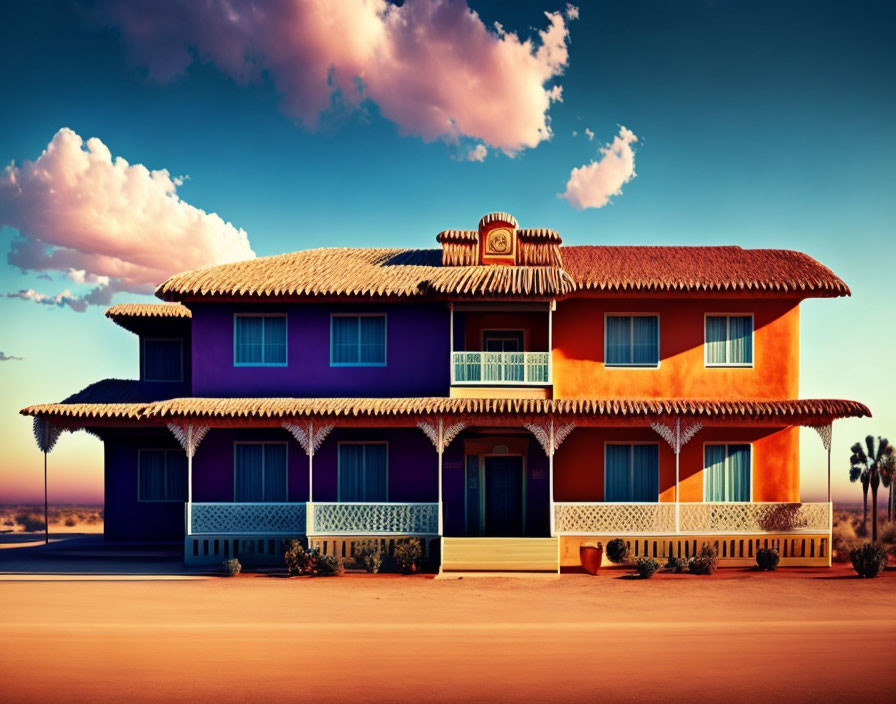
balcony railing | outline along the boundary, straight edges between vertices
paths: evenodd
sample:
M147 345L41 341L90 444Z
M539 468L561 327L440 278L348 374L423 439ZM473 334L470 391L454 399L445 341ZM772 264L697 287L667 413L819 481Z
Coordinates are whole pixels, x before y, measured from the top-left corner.
M462 351L452 353L452 384L526 385L545 385L551 383L550 352L508 352Z
M309 505L308 534L342 535L352 535L406 534L433 535L438 534L438 503L315 503Z
M831 524L831 503L698 503L684 502L680 504L679 531L684 534L733 534L797 532L829 532ZM555 503L555 525L557 534L598 535L628 535L675 534L675 503L607 503Z
M298 535L306 533L306 503L195 503L186 505L188 518L192 534L249 535L277 534Z

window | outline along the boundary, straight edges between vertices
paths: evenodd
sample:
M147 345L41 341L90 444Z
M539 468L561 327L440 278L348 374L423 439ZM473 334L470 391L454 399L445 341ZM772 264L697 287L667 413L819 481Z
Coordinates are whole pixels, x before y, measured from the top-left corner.
M524 332L516 330L485 330L482 333L484 351L495 352L521 352L524 348Z
M659 495L659 444L607 444L605 446L605 467L604 500L608 502L657 502Z
M143 338L143 367L142 380L147 381L174 381L178 382L183 380L183 345L181 339L167 339Z
M286 315L236 315L234 326L234 366L287 366L287 322Z
M388 500L387 479L387 446L386 442L366 443L357 443L346 442L338 444L338 501L384 502Z
M234 443L234 497L236 502L287 502L287 443L278 442L276 443Z
M607 315L605 319L605 366L630 366L655 367L659 365L659 317L655 315Z
M704 448L704 500L710 502L733 502L742 501L747 502L751 500L751 446L747 444L707 444Z
M331 366L386 366L386 315L332 315L331 320Z
M138 453L138 502L184 502L187 498L187 461L185 453L181 450L149 449L140 449Z
M753 362L753 315L707 315L705 319L705 366L751 366Z

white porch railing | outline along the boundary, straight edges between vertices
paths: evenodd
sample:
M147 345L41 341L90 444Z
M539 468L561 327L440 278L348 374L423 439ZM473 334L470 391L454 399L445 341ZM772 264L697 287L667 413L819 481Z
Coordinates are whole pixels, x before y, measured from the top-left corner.
M437 535L439 503L325 503L315 502L309 503L308 534L329 535L365 535L402 534Z
M452 353L452 384L543 385L551 383L550 360L550 352L508 352L463 351Z
M700 503L682 502L680 506L680 534L708 534L806 532L829 532L831 525L831 503ZM555 503L556 534L595 535L617 534L626 535L675 534L675 503Z
M191 533L196 534L238 535L291 534L300 535L306 533L306 506L305 502L295 503L232 503L199 503L187 504L187 513L191 526Z

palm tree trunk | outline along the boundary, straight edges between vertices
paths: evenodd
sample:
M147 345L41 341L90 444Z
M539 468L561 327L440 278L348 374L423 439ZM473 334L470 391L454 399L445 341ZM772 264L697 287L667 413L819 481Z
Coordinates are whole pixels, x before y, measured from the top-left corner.
M863 482L862 486L863 490L863 532L866 537L868 533L867 519L868 509L868 491L869 487L868 482Z
M49 545L48 544L49 540L48 535L48 500L47 477L47 454L48 453L44 452L44 468L45 502L45 544Z
M876 544L877 540L878 528L877 524L878 504L878 487L876 483L872 483L871 492L872 490L872 542Z
M892 477L890 480L889 492L888 509L888 522L893 522L894 496L894 484L896 484L896 477Z

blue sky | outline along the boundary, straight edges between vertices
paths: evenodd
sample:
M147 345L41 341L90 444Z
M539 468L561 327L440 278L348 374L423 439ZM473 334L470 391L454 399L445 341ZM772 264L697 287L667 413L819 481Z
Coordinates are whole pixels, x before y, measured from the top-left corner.
M889 2L718 2L597 2L581 6L579 19L569 22L569 57L561 83L564 97L549 108L552 138L511 158L491 150L483 163L463 161L457 146L406 135L372 103L308 130L282 109L282 96L269 76L254 82L237 82L214 65L195 61L182 76L159 84L131 59L121 32L100 26L90 3L4 3L0 9L0 96L0 161L20 163L36 159L61 127L68 127L85 139L97 136L117 157L189 178L176 190L181 199L246 231L259 256L322 245L432 246L440 229L472 226L485 211L508 210L526 225L556 228L568 244L732 244L800 249L834 269L853 289L852 299L807 301L802 314L802 397L842 397L865 401L876 415L873 420L840 422L835 428L835 488L848 499L860 494L844 482L849 444L868 433L896 436L892 273L896 252L896 41L896 8ZM102 318L103 305L82 312L0 297L0 351L26 359L0 362L0 438L8 450L0 460L0 481L33 466L35 496L40 487L39 458L31 443L29 423L15 413L29 403L56 400L101 377L137 375L134 337ZM623 124L637 135L635 175L605 207L578 211L560 197L572 169L599 157L598 147L613 140ZM562 11L566 3L471 3L484 20L526 37L547 26L544 11ZM84 434L63 438L52 460L65 477L84 476L94 494L101 487L100 444ZM4 293L31 288L51 294L78 286L57 272L52 282L18 270L0 256L0 287ZM820 490L824 455L812 431L803 431L804 491ZM0 230L0 249L5 256L18 233L10 226ZM151 300L126 291L113 300Z

